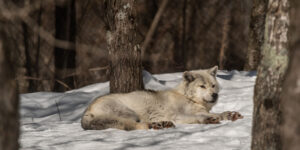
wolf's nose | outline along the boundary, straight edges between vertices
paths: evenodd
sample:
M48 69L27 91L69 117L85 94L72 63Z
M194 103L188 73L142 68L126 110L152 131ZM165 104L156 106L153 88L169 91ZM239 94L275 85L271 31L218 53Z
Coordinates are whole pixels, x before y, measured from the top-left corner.
M218 94L217 93L213 93L212 96L215 101L218 97Z

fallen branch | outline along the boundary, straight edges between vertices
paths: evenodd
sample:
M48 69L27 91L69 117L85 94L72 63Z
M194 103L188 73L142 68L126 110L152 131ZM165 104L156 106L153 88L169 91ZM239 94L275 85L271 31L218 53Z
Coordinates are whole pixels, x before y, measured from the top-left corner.
M45 79L33 77L26 76L22 76L22 77L17 78L17 80L30 80L45 81L50 81L54 79ZM54 80L60 84L65 87L69 90L73 89L71 88L67 85L67 84L62 81L55 79Z

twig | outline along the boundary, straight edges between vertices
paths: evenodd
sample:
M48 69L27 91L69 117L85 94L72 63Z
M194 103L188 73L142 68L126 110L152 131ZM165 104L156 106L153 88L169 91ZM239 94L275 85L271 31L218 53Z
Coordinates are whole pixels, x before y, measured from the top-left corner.
M57 103L55 99L55 103L58 111L60 121L62 121L62 120L59 107L58 103Z
M55 79L55 81L67 88L69 90L73 89L71 88L67 85L67 84L62 81Z
M108 69L108 66L106 66L102 67L90 68L89 71L96 71Z
M91 68L87 70L91 72L97 71L104 70L105 70L109 68L108 66L103 66L105 67L101 67ZM85 72L75 72L71 73L67 75L66 75L62 78L65 78L78 75L87 73Z
M49 81L53 79L44 79L33 77L25 76L21 76L23 77L16 79L19 80L23 80L21 79L30 80L36 80L40 81L45 80ZM73 89L71 88L67 85L67 84L60 80L55 79L55 81L67 88L69 90Z
M46 80L53 80L51 79L44 79L36 77L27 76L23 76L17 79L20 80L36 80L40 81L44 80L48 81ZM105 67L97 67L88 69L88 71L92 72L97 71L105 70L109 68L108 66L103 66ZM71 77L69 76L74 76L86 73L87 72L74 72L72 73L71 73L63 77L64 78Z
M17 78L17 80L35 80L39 81L46 80L51 80L49 79L44 79L33 77L26 76L22 76L22 77Z

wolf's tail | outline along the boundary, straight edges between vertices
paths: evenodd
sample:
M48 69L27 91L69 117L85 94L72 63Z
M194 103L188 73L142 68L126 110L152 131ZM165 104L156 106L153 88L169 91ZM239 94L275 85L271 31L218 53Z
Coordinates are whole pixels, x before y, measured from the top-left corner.
M90 114L86 114L82 117L81 124L82 128L86 130L101 130L111 128L115 128L123 130L132 130L145 128L147 127L145 127L139 123L133 120L129 119L122 118L114 116L100 116L94 117L94 115Z

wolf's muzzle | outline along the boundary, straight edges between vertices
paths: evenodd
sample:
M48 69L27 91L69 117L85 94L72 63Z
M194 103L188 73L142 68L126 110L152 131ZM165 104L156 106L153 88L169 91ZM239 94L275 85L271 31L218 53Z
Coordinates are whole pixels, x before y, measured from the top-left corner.
M214 93L212 94L213 102L217 101L218 97L218 94L216 93Z

